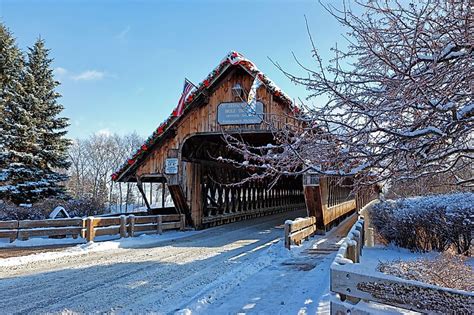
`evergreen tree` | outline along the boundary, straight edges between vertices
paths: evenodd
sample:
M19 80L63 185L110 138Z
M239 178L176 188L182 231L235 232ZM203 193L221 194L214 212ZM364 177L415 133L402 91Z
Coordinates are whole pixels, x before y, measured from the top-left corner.
M59 83L54 80L51 67L52 60L48 57L49 51L44 47L44 43L40 38L30 50L26 64L23 55L16 45L13 36L4 25L0 23L0 64L1 70L0 85L0 198L18 203L29 203L51 196L61 196L65 192L61 183L68 178L59 172L69 166L67 159L67 151L70 141L64 138L68 124L66 118L58 117L64 107L56 101L60 96L55 90Z
M17 46L11 32L0 22L0 65L1 69L0 88L0 107L1 111L0 128L0 198L10 200L16 203L33 202L48 183L41 179L43 175L40 166L39 147L37 142L36 121L26 98L23 81L24 58Z
M57 100L62 96L54 90L60 83L55 81L51 67L52 59L48 57L50 49L46 49L42 39L38 39L33 47L29 48L28 57L28 61L26 65L24 82L27 99L31 109L34 114L37 133L37 141L41 150L38 152L39 164L42 171L42 180L47 183L46 188L40 193L41 197L60 196L64 195L64 188L62 184L67 178L65 174L60 172L68 168L70 164L68 160L67 151L71 141L63 136L68 132L64 129L69 125L67 118L59 117L64 108Z

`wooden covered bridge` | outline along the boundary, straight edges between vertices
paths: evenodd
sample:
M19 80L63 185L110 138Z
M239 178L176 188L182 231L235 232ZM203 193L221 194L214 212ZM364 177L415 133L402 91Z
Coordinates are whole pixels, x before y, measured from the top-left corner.
M223 137L223 133L235 136L252 145L264 145L275 142L274 135L275 128L300 128L294 115L297 110L290 98L282 91L249 60L237 52L230 52L219 64L194 90L183 94L181 105L156 130L136 153L112 176L115 181L124 182L136 182L150 212L159 213L161 209L153 209L143 188L148 183L160 183L168 188L175 206L175 211L186 215L187 223L198 228L284 211L305 208L305 202L302 177L281 178L270 190L266 181L250 182L240 185L227 185L237 182L251 175L251 171L222 162L219 157L239 158L229 149ZM355 209L355 203L350 203L348 191L339 189L337 193L321 195L324 189L310 190L306 194L309 207L313 215L323 210L322 204L345 202L344 212Z

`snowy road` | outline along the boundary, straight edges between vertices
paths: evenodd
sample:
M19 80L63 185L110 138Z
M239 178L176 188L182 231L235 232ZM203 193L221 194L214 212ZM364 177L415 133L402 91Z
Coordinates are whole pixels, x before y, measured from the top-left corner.
M206 230L198 234L144 248L123 248L63 257L47 261L34 261L23 265L0 267L0 313L29 313L102 312L123 313L135 312L176 313L190 313L222 314L243 312L248 313L295 313L308 307L315 308L313 299L304 297L305 292L313 296L326 285L327 271L332 255L304 255L297 250L288 253L281 243L274 245L283 234L283 223L285 219L304 215L304 212L292 212L235 223ZM294 288L293 280L308 278L306 274L319 272L319 277L323 284L313 292L308 288ZM344 233L330 233L320 243L334 244ZM323 269L318 271L318 265Z

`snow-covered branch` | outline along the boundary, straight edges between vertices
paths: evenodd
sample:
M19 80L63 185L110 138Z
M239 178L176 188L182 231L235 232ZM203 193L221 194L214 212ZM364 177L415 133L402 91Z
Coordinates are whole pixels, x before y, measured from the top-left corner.
M473 183L472 160L474 156L473 136L474 110L474 25L472 21L472 8L468 2L450 2L435 0L418 2L407 5L397 1L355 1L353 11L347 3L341 9L328 5L323 7L347 29L347 49L333 48L334 58L326 63L317 50L315 41L309 31L316 68L303 65L295 58L307 75L303 76L288 73L278 63L274 64L297 84L304 85L310 93L309 98L325 96L326 102L315 107L308 107L302 120L303 130L286 130L275 131L276 144L268 147L254 147L232 138L227 138L229 145L241 154L247 165L269 176L299 174L307 170L330 176L356 176L361 183L371 183L390 179L395 180L449 173L461 184Z

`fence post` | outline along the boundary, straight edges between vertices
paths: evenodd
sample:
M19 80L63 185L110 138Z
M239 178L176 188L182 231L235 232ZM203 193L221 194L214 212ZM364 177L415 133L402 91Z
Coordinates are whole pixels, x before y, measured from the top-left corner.
M87 217L86 222L86 238L87 242L93 242L95 237L94 218L95 217Z
M134 230L135 220L135 216L133 215L129 215L129 237L134 237Z
M120 237L123 238L127 237L126 228L126 216L124 215L120 215Z
M362 255L363 239L363 230L360 226L356 226L356 231L360 232L358 236L356 236L357 246L357 253L358 263L360 260L360 256Z
M351 260L355 263L356 263L356 245L351 242L351 244L348 244L346 254L347 252L347 258Z
M157 218L157 233L161 235L163 230L162 221L162 215L158 215Z
M367 230L366 243L367 247L373 247L374 245L374 229L369 227Z
M291 224L285 222L284 232L285 236L285 249L286 247L289 251L291 248L291 242L290 238L291 232Z
M183 214L181 214L180 225L180 231L184 231L185 227L185 215Z

